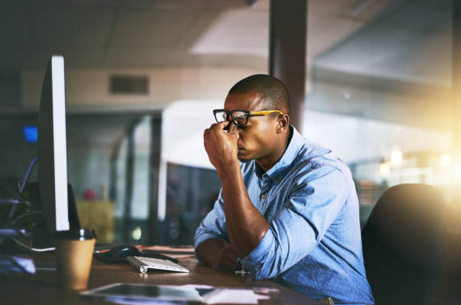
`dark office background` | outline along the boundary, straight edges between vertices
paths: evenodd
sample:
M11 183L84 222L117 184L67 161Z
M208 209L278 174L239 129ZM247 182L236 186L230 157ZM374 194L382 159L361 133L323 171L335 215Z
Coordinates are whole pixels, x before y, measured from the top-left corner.
M238 0L224 1L189 0L131 1L66 1L2 0L0 6L0 184L14 187L23 176L29 163L36 155L36 144L27 142L23 133L24 126L37 126L39 95L45 67L51 54L65 55L67 111L68 180L72 184L83 225L96 228L103 243L167 244L174 245L191 244L196 226L212 206L220 187L219 180L202 147L202 130L213 122L212 108L221 105L230 87L241 78L254 73L269 73L269 0L249 1ZM301 132L307 137L333 150L351 168L361 204L361 225L365 223L377 199L391 186L403 183L427 183L440 188L449 207L448 227L459 231L460 204L455 199L456 182L461 178L461 170L453 165L457 159L452 101L453 43L452 7L455 2L448 0L310 0L308 6L306 69L306 94ZM37 180L36 169L30 179Z

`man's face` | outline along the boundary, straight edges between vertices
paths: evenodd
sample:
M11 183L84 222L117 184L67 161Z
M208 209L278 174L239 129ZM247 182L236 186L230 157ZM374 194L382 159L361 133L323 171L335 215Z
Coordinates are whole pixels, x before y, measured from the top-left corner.
M240 161L259 160L270 157L274 151L274 147L278 145L276 129L277 129L277 119L270 115L265 116L250 116L246 125L237 127L239 136L238 143L238 157ZM262 101L259 95L255 93L247 93L245 94L229 94L226 99L224 107L226 111L242 110L251 111L266 110Z

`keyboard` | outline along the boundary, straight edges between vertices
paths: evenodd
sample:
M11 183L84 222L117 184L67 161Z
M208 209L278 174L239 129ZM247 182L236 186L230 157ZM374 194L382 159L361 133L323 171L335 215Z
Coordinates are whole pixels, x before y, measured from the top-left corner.
M146 257L134 256L128 256L127 261L134 267L142 273L146 273L150 269L167 271L178 272L189 273L190 271L182 266L173 262L166 260Z

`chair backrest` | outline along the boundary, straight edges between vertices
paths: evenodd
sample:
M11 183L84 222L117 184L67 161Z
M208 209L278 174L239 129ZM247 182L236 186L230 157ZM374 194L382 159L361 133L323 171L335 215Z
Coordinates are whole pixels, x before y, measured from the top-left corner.
M403 184L389 188L381 197L376 204L362 232L363 251L366 273L377 305L419 304L418 305L430 304L432 295L443 268L445 256L446 217L445 206L442 194L437 188L424 184Z

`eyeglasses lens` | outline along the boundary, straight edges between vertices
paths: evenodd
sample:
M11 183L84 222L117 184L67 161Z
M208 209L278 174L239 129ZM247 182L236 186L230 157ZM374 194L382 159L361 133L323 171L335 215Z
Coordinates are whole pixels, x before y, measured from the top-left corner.
M226 112L220 111L214 113L216 121L219 123L220 122L222 122L226 120L227 116Z
M237 123L237 125L245 125L247 120L247 113L239 111L233 112L233 118L235 123Z
M240 111L236 111L229 113L225 111L220 111L215 113L215 117L217 121L217 122L221 122L226 121L229 119L229 115L231 115L232 120L235 124L240 125L245 125L247 122L247 118L248 114L245 112Z
M228 115L227 112L222 112L220 116L221 121L226 121L228 119Z

